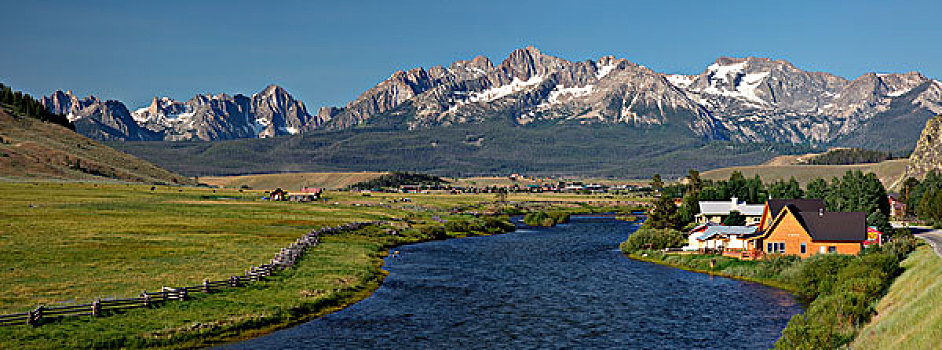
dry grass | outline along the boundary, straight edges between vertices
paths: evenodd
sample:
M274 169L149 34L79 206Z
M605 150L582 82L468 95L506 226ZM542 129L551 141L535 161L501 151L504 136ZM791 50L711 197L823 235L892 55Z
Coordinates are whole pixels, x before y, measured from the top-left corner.
M258 189L269 189L282 188L288 190L298 190L302 187L314 187L330 189L340 189L359 182L375 179L385 174L384 172L315 172L313 173L287 173L208 177L200 177L200 182L221 187L238 188L244 185Z
M908 163L908 159L896 159L878 163L850 165L771 165L767 164L752 166L744 166L723 168L706 171L701 174L704 179L719 180L728 179L732 172L738 171L748 178L758 174L764 181L787 180L793 176L803 185L816 178L823 178L827 179L842 176L849 170L859 170L865 172L872 172L876 174L887 188L892 188L904 173Z
M95 181L127 181L153 183L159 182L188 184L193 183L191 179L169 172L143 160L115 150L58 125L43 122L30 118L14 118L0 108L0 177L23 179L53 179Z

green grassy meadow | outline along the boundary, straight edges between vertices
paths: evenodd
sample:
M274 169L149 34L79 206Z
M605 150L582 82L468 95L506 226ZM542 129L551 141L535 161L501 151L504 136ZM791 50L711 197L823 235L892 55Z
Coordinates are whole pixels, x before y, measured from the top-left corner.
M449 210L459 206L487 212L499 207L496 194L473 195L327 192L323 202L305 203L261 201L262 191L108 183L0 182L0 292L0 313L24 312L42 304L49 306L89 302L97 298L133 297L144 291L157 291L163 286L199 285L204 279L219 280L243 273L251 265L265 264L280 249L312 229L357 221L400 219L389 224L323 238L322 244L306 253L299 265L252 286L193 296L193 301L164 303L153 309L136 309L105 317L72 317L35 327L21 326L0 327L0 348L79 348L200 347L251 337L314 318L366 297L379 285L384 275L381 258L390 246L446 237L459 237L488 232L456 232L431 229L443 226L432 217L455 218ZM559 207L583 207L569 202L618 202L629 198L564 194L510 194L507 201L535 200L557 202ZM466 215L461 220L478 220Z

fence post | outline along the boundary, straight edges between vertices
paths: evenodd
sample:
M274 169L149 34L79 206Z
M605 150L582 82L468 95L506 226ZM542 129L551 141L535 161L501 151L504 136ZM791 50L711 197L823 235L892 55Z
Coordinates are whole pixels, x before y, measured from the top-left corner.
M144 291L142 291L141 296L143 299L143 305L145 308L149 308L151 304L150 296L147 294L146 290Z
M210 293L209 284L209 279L207 278L203 280L202 291L205 293Z
M187 295L188 293L186 288L184 287L180 289L179 290L179 295L178 293L179 299L180 301L184 301L187 299Z
M27 320L27 324L28 324L32 326L38 326L41 321L44 307L43 305L39 305L35 310L29 312Z
M100 316L101 306L101 299L99 298L94 301L93 302L91 308L92 316L96 317Z
M162 286L161 290L161 294L163 301L167 301L168 294L167 293L167 287L163 286Z

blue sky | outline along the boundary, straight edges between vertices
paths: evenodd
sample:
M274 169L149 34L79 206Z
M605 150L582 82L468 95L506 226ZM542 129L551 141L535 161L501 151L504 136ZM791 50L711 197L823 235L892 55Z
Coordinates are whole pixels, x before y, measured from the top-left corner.
M323 105L342 105L397 70L440 65L484 54L497 64L514 49L534 45L546 53L572 60L596 59L609 53L666 73L698 74L719 56L758 56L789 60L802 69L831 72L852 79L867 72L904 72L916 70L934 79L942 79L942 26L937 25L942 3L930 1L624 1L271 1L75 1L69 2L0 0L5 13L0 29L4 37L0 52L0 81L35 95L47 95L57 89L123 101L132 109L147 104L154 95L186 100L198 93L252 94L272 82L283 86L313 112Z

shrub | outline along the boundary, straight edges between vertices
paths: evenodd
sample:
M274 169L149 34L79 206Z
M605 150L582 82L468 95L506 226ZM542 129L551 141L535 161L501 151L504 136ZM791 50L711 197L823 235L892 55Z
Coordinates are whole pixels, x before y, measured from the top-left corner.
M629 238L620 244L620 249L624 252L634 252L643 249L653 249L657 250L667 248L682 247L686 242L686 237L682 232L672 229L662 229L642 228L633 233Z
M523 220L524 223L529 226L543 226L548 227L563 223L568 223L571 215L570 213L566 212L553 211L549 212L545 211L539 211L535 212L532 212L526 215Z

